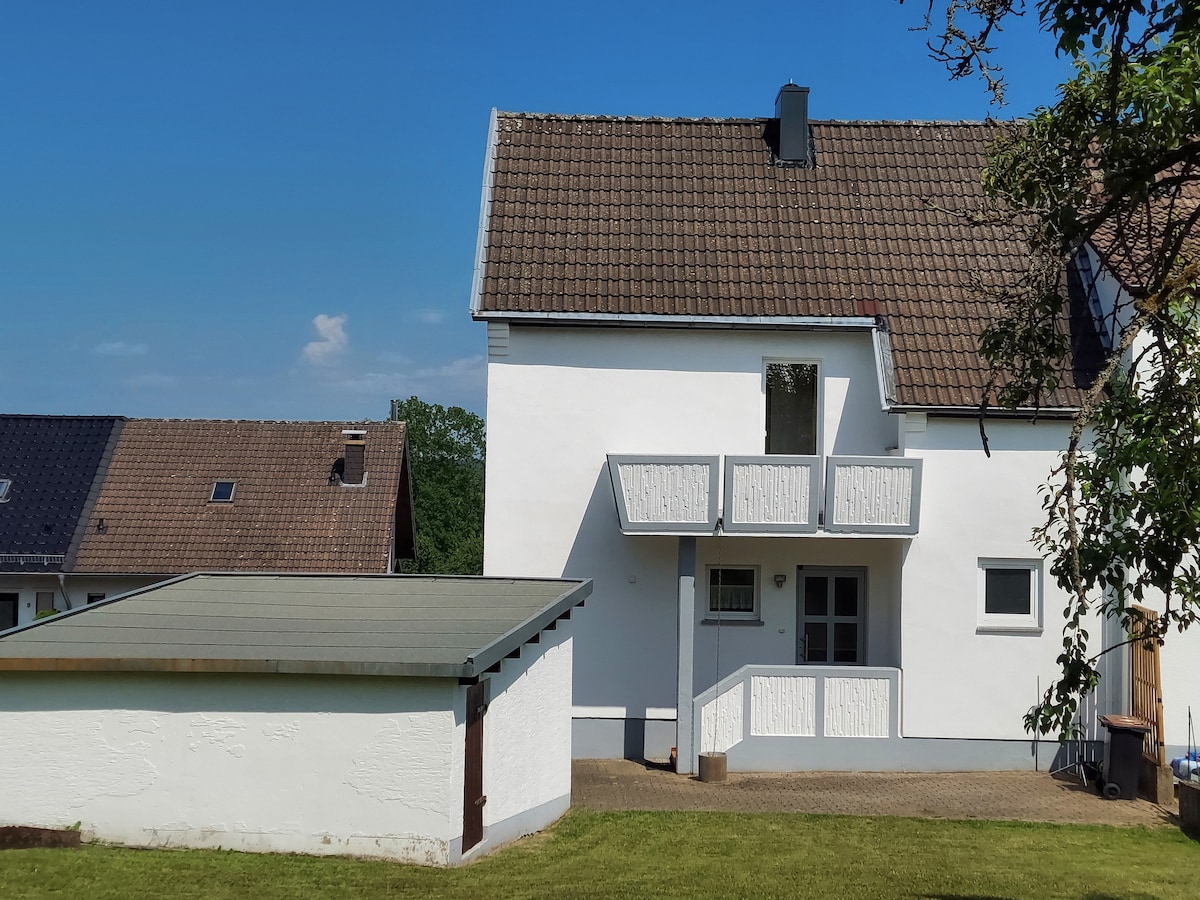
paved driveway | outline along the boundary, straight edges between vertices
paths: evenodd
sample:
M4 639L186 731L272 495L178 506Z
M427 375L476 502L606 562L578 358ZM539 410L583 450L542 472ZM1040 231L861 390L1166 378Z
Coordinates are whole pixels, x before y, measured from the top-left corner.
M990 819L1139 826L1178 825L1174 812L1145 801L1107 801L1075 780L1061 780L1043 773L1025 772L946 773L859 773L731 774L725 784L706 784L655 766L624 760L576 760L573 766L573 806L598 810L684 810L754 812L789 812L961 819Z

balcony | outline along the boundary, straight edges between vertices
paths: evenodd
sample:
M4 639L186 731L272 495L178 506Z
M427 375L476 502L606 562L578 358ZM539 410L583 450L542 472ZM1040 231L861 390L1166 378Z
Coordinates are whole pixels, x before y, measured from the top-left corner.
M902 457L794 456L662 456L613 454L607 458L622 532L629 534L695 535L715 533L719 521L724 533L755 535L855 535L910 536L918 532L922 460Z

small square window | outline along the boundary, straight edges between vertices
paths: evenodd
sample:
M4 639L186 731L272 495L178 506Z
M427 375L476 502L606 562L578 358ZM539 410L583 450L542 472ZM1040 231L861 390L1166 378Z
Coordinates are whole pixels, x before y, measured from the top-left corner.
M88 605L102 601L106 598L106 594L102 593L87 593L87 603Z
M986 630L1041 630L1041 560L980 559L979 564L979 624Z
M210 502L232 502L236 483L233 481L219 480L214 483L210 498Z
M754 567L709 567L708 572L708 614L709 618L732 619L759 619L758 569Z
M35 597L35 613L41 613L54 610L54 592L50 591L37 591Z

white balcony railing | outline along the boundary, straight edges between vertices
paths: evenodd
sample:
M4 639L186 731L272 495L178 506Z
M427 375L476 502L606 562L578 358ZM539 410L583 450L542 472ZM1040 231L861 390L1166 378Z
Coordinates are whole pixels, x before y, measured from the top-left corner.
M700 456L609 455L609 470L623 533L693 534L715 532L719 519L724 532L746 534L845 534L912 535L919 529L921 460L901 457L829 457L773 455L724 457Z
M771 753L771 745L780 739L811 739L819 742L852 739L891 739L900 737L899 715L900 673L899 668L842 666L786 666L746 665L696 697L693 704L696 752L728 752L744 743L756 746L745 751L758 756Z

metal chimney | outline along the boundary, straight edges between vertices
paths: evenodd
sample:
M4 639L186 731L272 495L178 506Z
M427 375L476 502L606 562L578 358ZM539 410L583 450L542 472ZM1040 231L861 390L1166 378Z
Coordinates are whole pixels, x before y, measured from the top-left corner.
M779 121L779 144L777 156L780 163L806 167L811 166L810 146L808 120L808 102L809 88L789 83L781 87L777 95L775 109L776 117Z
M363 483L365 475L365 430L343 430L342 433L345 438L344 455L344 466L342 474L342 483L348 485L359 485Z

